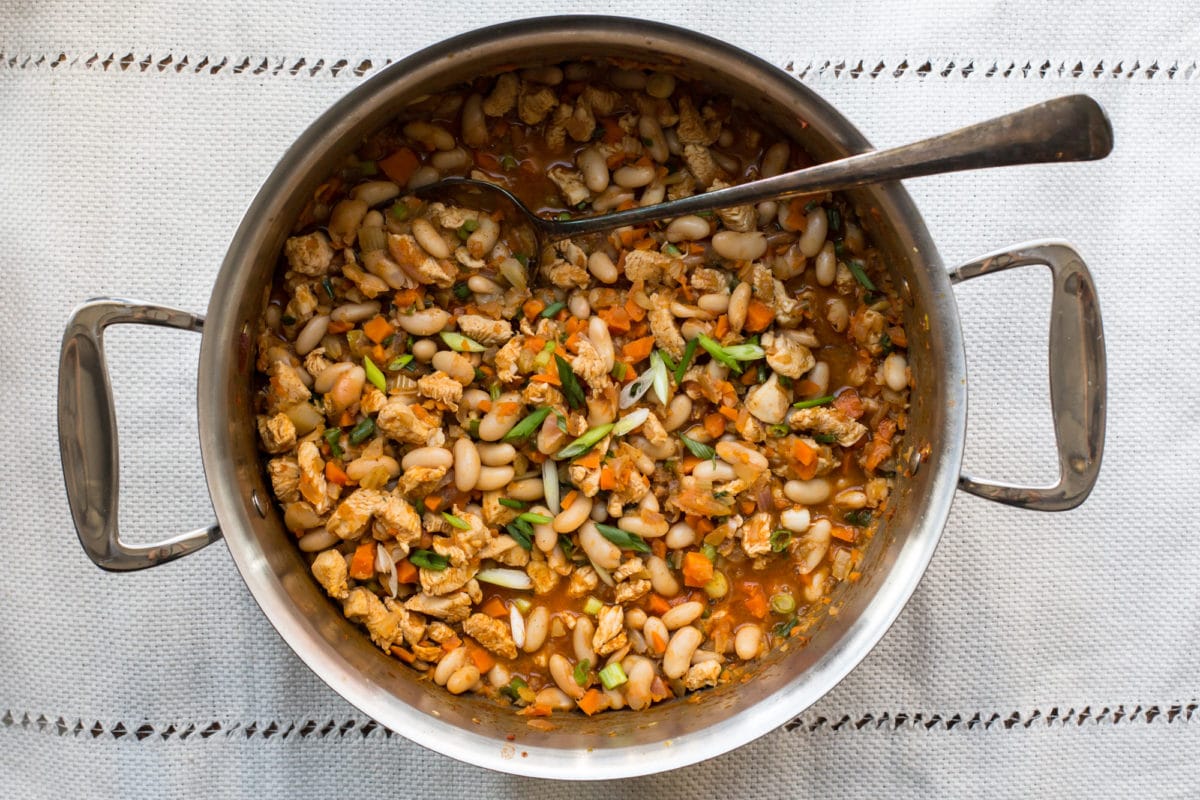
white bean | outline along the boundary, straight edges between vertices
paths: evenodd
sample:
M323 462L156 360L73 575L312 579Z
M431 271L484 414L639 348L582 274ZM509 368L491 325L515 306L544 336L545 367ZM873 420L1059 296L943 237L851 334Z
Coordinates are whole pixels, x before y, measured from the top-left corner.
M626 669L628 681L625 690L625 698L630 708L636 711L648 707L652 701L651 694L651 688L655 675L654 665L647 659L639 658Z
M690 666L692 657L704 638L702 633L697 628L686 626L676 631L671 638L663 655L662 664L663 674L670 679L682 678Z
M355 365L350 369L344 372L339 376L327 394L327 398L331 407L327 411L339 412L348 408L360 399L365 383L366 374L362 366ZM330 370L322 371L322 376Z
M645 206L656 205L664 201L666 193L666 186L664 182L656 179L648 185L643 191L638 201L639 206Z
M462 136L464 143L473 148L477 148L487 143L488 139L488 134L485 117L482 110L482 97L478 94L472 94L465 102L463 106L461 124Z
M573 666L562 654L554 653L549 658L548 666L550 674L556 685L566 694L573 699L578 700L583 696L585 689L575 682L573 675Z
M309 320L296 338L294 346L296 353L301 356L306 355L317 347L327 330L330 320L329 315L318 315Z
M729 260L742 261L752 261L759 258L766 252L767 244L765 236L760 232L742 232L723 230L713 236L711 242L714 251L720 256Z
M526 80L532 82L552 86L560 84L564 78L563 70L559 67L554 65L548 65L522 70L521 77Z
M424 165L415 170L406 187L409 191L413 191L424 186L437 182L441 177L439 171L434 167L430 165Z
M714 293L708 293L700 296L697 301L697 306L702 309L712 314L719 314L726 313L730 307L731 297L729 293L718 292Z
M828 499L831 489L829 481L824 478L814 478L807 480L789 480L784 487L784 494L792 502L808 506L821 503Z
M708 484L722 482L732 481L736 476L733 466L718 459L709 459L699 463L693 470L692 475L699 482Z
M369 208L365 201L357 199L344 199L336 204L331 213L327 227L331 242L334 247L348 247L353 244L360 226Z
M740 282L730 295L728 314L728 320L730 328L734 333L740 333L747 316L752 293L752 286L747 282Z
M321 517L315 511L311 505L306 502L294 502L286 505L284 511L284 524L289 531L300 532L316 528L321 525Z
M604 362L606 371L611 371L615 363L615 350L607 324L604 320L597 316L593 316L589 320L587 335L588 339L596 349Z
M846 489L839 492L834 498L834 504L840 508L851 510L856 510L864 508L867 504L868 500L866 495L863 491L856 489Z
M826 555L831 541L832 523L827 519L820 519L813 523L800 539L794 551L796 558L794 564L795 570L801 574L807 574L813 571Z
M590 147L583 150L577 158L576 163L583 176L585 185L592 193L600 193L609 187L610 175L604 155L594 147Z
M788 142L776 142L767 149L762 158L760 174L763 178L771 177L781 174L786 167L790 152L790 148Z
M663 536L668 532L669 527L665 518L656 514L654 521L648 521L640 515L630 515L622 516L618 521L618 528L645 538L655 538ZM650 472L654 472L652 463Z
M318 552L329 548L340 542L340 539L335 535L329 532L324 528L318 528L307 533L299 539L298 544L301 551L306 552Z
M431 307L409 314L399 314L395 319L398 326L405 331L416 336L431 336L443 330L451 319L451 315L443 309L435 307Z
M492 409L481 419L478 432L479 438L484 441L491 442L499 441L515 426L522 416L522 407L517 394L503 394L492 404ZM500 409L505 409L505 413L500 413Z
M640 90L645 88L647 80L646 74L640 70L630 69L613 69L609 74L609 80L613 86L619 89Z
M592 641L595 630L592 620L585 616L577 619L572 638L573 651L578 661L587 660L596 664L596 657L593 650Z
M331 365L319 373L319 375L314 379L313 390L318 394L324 394L330 391L339 378L347 372L353 369L356 365L351 362L339 362Z
M822 567L809 574L807 582L803 588L802 593L803 599L810 604L819 601L825 592L829 576L829 569L826 567Z
M417 447L404 455L401 461L401 466L406 470L416 467L424 467L435 468L442 467L448 469L454 464L454 455L448 450L443 447Z
M472 164L472 156L464 149L459 147L446 151L440 151L433 154L430 159L430 164L440 171L446 172L464 169Z
M756 205L755 209L759 220L770 220L775 218L778 213L778 203L775 201L762 201Z
M531 611L526 621L525 640L523 650L527 653L533 653L542 647L548 635L550 616L548 609L543 606L538 606Z
M825 243L828 227L828 220L824 208L818 207L808 213L805 224L805 229L798 242L801 251L806 258L812 258L820 252Z
M668 630L675 630L690 624L700 617L704 610L704 604L699 601L689 601L673 607L662 615L662 621Z
M507 667L501 663L497 663L487 672L487 680L494 688L500 688L510 683L512 677L511 673Z
M639 608L634 607L627 610L625 614L625 626L631 629L641 631L648 617L645 611Z
M466 243L467 250L473 257L482 259L487 257L497 243L500 231L499 224L488 216L481 216L478 221L478 227L468 237Z
M397 477L401 471L401 466L395 459L389 456L382 455L377 457L360 457L348 463L345 468L346 475L352 480L361 481L374 470L381 468L385 469L390 477Z
M454 672L446 682L446 689L452 694L458 695L463 693L474 687L481 677L478 668L473 664L466 664Z
M461 492L469 492L473 490L478 482L480 475L480 454L474 442L465 436L455 442L453 452L454 478L456 488Z
M672 398L665 417L662 422L663 428L669 432L674 431L686 423L693 409L692 399L681 392Z
M517 452L513 445L506 443L480 443L476 445L481 463L488 466L502 466L512 463Z
M639 119L639 137L649 142L646 146L647 152L653 160L661 164L667 161L671 154L661 125L653 115L642 114Z
M828 301L826 312L827 319L834 330L840 333L846 330L848 326L850 316L848 307L845 301L839 296Z
M380 312L381 304L375 301L345 304L333 309L330 315L331 320L335 322L349 322L356 323L373 317Z
M439 259L448 259L451 255L450 247L429 221L422 218L418 218L412 221L412 233L418 245L430 255Z
M298 402L284 411L295 426L298 437L306 435L324 421L324 415L308 402Z
M669 549L682 549L693 545L697 539L695 530L686 522L677 522L669 530L665 540L666 544Z
M815 260L814 271L817 283L822 286L829 286L834 283L836 276L836 252L833 242L825 242Z
M673 219L666 228L666 234L668 241L672 242L701 240L707 237L711 230L709 222L705 218L695 215L685 215Z
M507 495L513 499L525 502L531 502L544 499L544 486L541 478L528 478L513 482L507 491ZM488 469L504 469L509 467L499 466L501 467L488 467Z
M676 80L674 76L669 73L663 72L653 72L646 81L646 93L652 97L663 99L670 97L674 92L676 84Z
M892 391L899 392L906 388L908 383L907 372L907 361L904 355L897 353L892 353L885 360L883 366L883 375L887 385Z
M818 361L805 378L812 382L816 387L813 392L813 396L823 396L828 388L830 377L830 369L828 363L823 361Z
M444 686L453 674L465 663L467 655L467 647L460 647L453 650L439 661L433 675L434 682L440 686Z
M559 688L552 686L541 689L535 696L535 705L545 706L554 711L568 711L576 707L573 700Z
M480 491L495 491L503 488L511 482L516 472L512 465L495 467L481 467L474 488Z
M559 533L570 533L579 528L590 516L594 503L592 498L578 496L569 508L563 509L554 519L552 524L553 530Z
M619 547L604 537L592 522L588 521L579 528L579 544L593 563L600 567L610 570L618 568L621 562L621 551ZM570 510L574 509L576 504L581 502L581 498L575 501ZM556 517L555 524L555 529L561 531Z
M468 385L473 382L475 375L474 366L468 358L453 351L447 350L439 350L430 357L433 367L464 386Z
M784 510L780 515L780 522L783 527L795 533L804 533L808 528L811 521L810 512L806 508L798 506Z
M588 268L592 275L598 280L604 283L613 283L617 281L619 277L619 272L614 262L605 252L598 250L590 255L588 259Z
M375 206L393 199L400 195L400 188L395 182L382 180L362 183L355 187L351 194L352 198L363 202L368 206Z
M740 659L747 661L757 658L762 640L762 630L756 625L746 623L737 629L734 642L735 652Z
M633 165L627 165L619 168L613 173L612 179L614 183L621 187L628 188L639 188L647 185L654 179L656 168L652 165L637 166Z
M643 635L651 651L657 655L661 655L670 639L670 633L660 618L655 615L647 618L642 627Z
M646 566L655 592L665 597L674 597L680 591L680 585L666 561L658 556L650 556L646 561Z
M609 211L626 202L634 200L634 194L632 190L617 186L610 186L602 192L593 200L592 205L594 211L601 212Z
M404 125L403 132L405 136L424 145L431 150L452 150L455 146L455 138L446 129L424 121L415 121Z
M586 319L590 316L591 308L586 296L580 293L572 295L568 301L568 311L575 317L579 319Z

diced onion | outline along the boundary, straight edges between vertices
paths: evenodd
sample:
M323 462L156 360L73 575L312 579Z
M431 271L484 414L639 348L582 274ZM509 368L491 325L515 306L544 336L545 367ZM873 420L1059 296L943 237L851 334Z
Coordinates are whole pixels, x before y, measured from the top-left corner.
M615 583L609 571L593 561L589 560L592 566L603 583L610 587L615 587Z
M519 290L524 290L527 285L526 270L517 259L510 256L502 260L498 267L498 272L515 288Z
M651 354L650 361L651 365L649 371L652 376L652 383L655 394L661 404L666 405L668 401L669 385L669 375L665 363L657 351Z
M619 397L619 409L625 409L631 407L641 399L651 387L654 377L652 370L648 370L622 388Z
M527 590L532 588L532 581L524 571L512 569L493 568L491 569L483 569L476 573L475 578L479 581L517 590Z
M510 607L510 624L512 637L517 648L520 649L524 647L525 641L525 620L515 604Z
M610 433L614 436L622 436L627 434L639 427L646 421L650 413L648 409L644 408L639 408L624 416L617 421Z
M557 464L553 459L547 459L542 466L543 490L547 506L551 512L556 515L561 512L560 497L560 488Z
M375 563L376 571L387 576L387 584L390 595L394 598L398 595L399 584L394 562L390 553L387 549L381 546L376 547Z

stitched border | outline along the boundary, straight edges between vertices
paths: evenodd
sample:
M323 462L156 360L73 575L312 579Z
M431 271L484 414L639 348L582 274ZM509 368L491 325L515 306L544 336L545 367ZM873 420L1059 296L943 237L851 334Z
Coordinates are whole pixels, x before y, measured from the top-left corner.
M919 79L960 77L964 79L1013 78L1133 79L1190 81L1200 77L1200 62L1178 60L1143 63L1139 58L1118 58L1102 59L1036 60L927 58L922 61L905 58L897 64L864 59L818 60L805 62L789 61L784 68L801 78L868 79L915 77ZM380 62L366 57L356 61L343 57L295 57L192 55L99 52L83 55L60 51L47 53L0 53L0 69L65 71L80 69L104 72L168 72L217 75L221 73L256 76L363 77L392 63L396 59L386 58Z
M856 718L846 715L838 719L821 716L811 718L799 717L783 727L790 733L815 733L825 731L891 730L934 731L940 732L1027 729L1036 727L1061 728L1108 725L1131 727L1136 724L1185 724L1200 720L1200 702L1195 700L1168 706L1136 704L1061 710L1055 706L1045 713L1035 709L1027 715L1015 711L1005 716L998 713L976 713L972 716L898 712L868 713ZM108 738L141 741L151 738L170 740L208 739L215 737L271 740L343 738L357 734L363 738L375 737L393 738L393 732L371 720L353 719L281 723L276 721L224 724L217 721L172 723L161 727L148 723L129 728L124 722L106 723L99 720L89 723L80 718L70 720L62 716L52 718L43 714L17 713L8 709L0 719L0 728L86 739Z

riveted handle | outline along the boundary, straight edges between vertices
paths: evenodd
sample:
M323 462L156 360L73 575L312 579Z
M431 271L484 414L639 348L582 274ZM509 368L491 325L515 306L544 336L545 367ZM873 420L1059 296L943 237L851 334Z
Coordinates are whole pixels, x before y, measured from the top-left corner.
M76 309L66 327L60 357L58 396L58 420L60 451L69 506L82 547L95 564L110 571L131 571L155 566L192 553L221 537L219 527L214 524L151 545L131 546L121 542L118 524L119 473L118 435L111 387L103 347L103 332L109 325L134 323L201 331L204 318L187 311L123 300L105 298L92 300Z
M1019 507L1045 511L1069 510L1081 504L1093 489L1100 470L1105 436L1106 400L1106 367L1103 328L1094 282L1080 255L1068 244L1052 241L1037 241L983 256L952 271L949 278L955 283L1017 267L1037 264L1050 269L1053 281L1049 344L1049 370L1051 405L1060 468L1058 483L1048 487L1024 487L978 478L964 473L959 480L960 488L978 496Z

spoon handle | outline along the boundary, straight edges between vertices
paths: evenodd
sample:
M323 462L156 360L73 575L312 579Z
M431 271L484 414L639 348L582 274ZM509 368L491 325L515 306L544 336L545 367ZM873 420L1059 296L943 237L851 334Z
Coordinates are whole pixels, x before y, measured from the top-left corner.
M676 200L620 212L564 221L545 221L548 234L556 238L593 232L772 199L783 199L804 194L845 189L867 184L974 169L1025 164L1095 160L1108 156L1113 144L1112 128L1101 107L1087 95L1071 95L1050 100L1003 116L925 140L885 150L869 152L756 181Z

